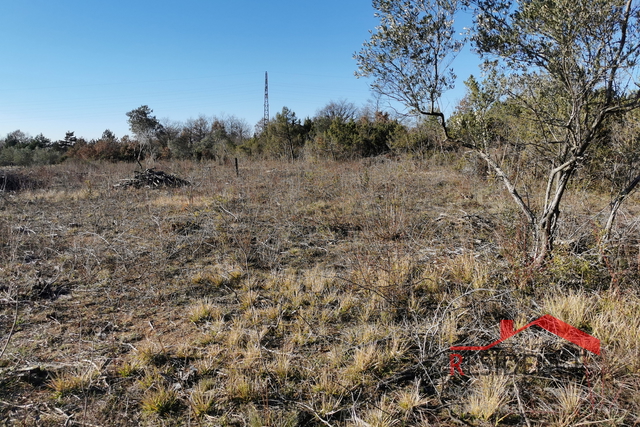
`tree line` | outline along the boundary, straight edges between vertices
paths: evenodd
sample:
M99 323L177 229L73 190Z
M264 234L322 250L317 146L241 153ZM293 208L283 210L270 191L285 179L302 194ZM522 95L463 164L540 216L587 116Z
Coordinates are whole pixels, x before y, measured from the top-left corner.
M88 140L75 136L75 132L69 131L62 140L53 141L40 134L33 138L19 130L8 133L0 142L0 165L26 166L32 164L53 164L69 159L136 162L145 159L161 159L220 160L236 156L293 160L308 156L338 160L381 155L393 151L410 151L421 155L438 145L437 135L429 130L428 123L412 122L369 107L360 108L345 100L329 102L312 117L300 119L293 110L285 107L266 123L261 121L253 128L245 121L234 116L224 117L208 117L203 115L182 123L157 119L147 104L126 113L131 134L118 137L107 128L99 139Z

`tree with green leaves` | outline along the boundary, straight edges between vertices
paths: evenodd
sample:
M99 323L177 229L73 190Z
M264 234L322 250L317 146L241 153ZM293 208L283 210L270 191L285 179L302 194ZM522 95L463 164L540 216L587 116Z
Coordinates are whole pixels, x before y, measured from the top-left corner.
M56 148L62 151L65 151L71 147L76 143L77 139L77 138L74 131L67 131L65 135L64 139L60 140L56 142Z
M276 114L276 117L268 123L261 136L264 152L276 157L286 158L289 160L293 160L299 156L300 150L304 145L306 136L309 130L304 127L295 112L284 106L282 111Z
M539 266L547 259L553 249L563 200L569 183L596 145L602 144L607 121L610 117L636 109L640 104L635 82L639 69L640 41L640 10L637 0L373 0L381 24L356 56L359 76L374 78L373 89L403 103L414 112L439 118L444 137L476 152L502 182L528 221L535 244L532 254L533 264ZM469 131L454 135L449 132L450 124L438 106L438 101L444 91L452 86L454 75L450 65L466 40L460 37L469 37L479 55L494 61L485 63L492 79L479 83L477 99L467 106L480 122L475 130L487 125L483 121L491 107L507 100L530 126L530 139L521 143L543 154L546 161L546 185L541 200L527 201L496 153L497 141L487 132ZM454 28L455 17L463 8L474 12L474 26L463 36Z
M154 111L145 105L126 113L128 122L131 131L136 137L138 141L140 149L138 155L138 163L142 155L145 150L149 154L153 154L153 143L163 131L163 127L156 117L151 115Z
M375 16L380 19L380 24L372 34L370 40L365 42L360 52L355 55L358 65L357 77L374 77L372 88L374 92L402 103L416 113L440 117L444 121L444 117L437 107L439 99L446 90L453 88L456 76L450 66L466 41L457 37L453 26L454 16L461 6L461 2L457 0L373 0L373 6L377 11Z
M194 145L194 153L198 159L202 160L209 159L215 159L223 157L225 148L230 144L230 139L224 123L218 119L214 119L210 125L204 137Z
M39 149L43 149L48 148L52 145L52 141L41 133L31 139L29 143L28 148L32 150Z
M8 133L4 139L2 146L6 148L11 147L16 147L21 148L26 146L29 144L29 140L31 139L29 135L19 130L15 130L15 131Z

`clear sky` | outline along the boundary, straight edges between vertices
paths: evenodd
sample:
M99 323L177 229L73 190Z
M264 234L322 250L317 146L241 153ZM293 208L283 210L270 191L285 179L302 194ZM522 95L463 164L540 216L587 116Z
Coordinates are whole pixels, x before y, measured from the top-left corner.
M377 23L370 0L152 0L33 0L0 1L0 138L17 128L34 136L41 133L53 140L62 139L68 130L88 139L97 138L108 128L119 137L129 133L126 112L147 104L159 119L182 121L200 116L236 115L254 126L263 116L265 70L269 72L269 96L271 117L286 105L301 118L311 116L330 101L345 99L363 107L372 97L367 80L354 78L357 63L352 57ZM462 97L463 89L459 88L443 102L451 107ZM459 76L466 78L473 70L457 69Z

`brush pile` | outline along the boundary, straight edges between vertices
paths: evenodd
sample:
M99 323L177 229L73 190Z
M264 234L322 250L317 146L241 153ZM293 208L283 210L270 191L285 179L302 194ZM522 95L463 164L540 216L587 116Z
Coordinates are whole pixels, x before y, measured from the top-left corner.
M166 187L181 187L191 185L190 182L179 178L173 175L168 174L162 171L157 171L152 168L141 171L135 171L135 177L132 179L122 179L119 183L114 185L114 187L127 187L132 186L136 188L140 188L145 187L149 188Z
M26 176L15 172L5 171L0 171L0 193L5 192L15 192L30 188L36 187L36 184L33 180Z

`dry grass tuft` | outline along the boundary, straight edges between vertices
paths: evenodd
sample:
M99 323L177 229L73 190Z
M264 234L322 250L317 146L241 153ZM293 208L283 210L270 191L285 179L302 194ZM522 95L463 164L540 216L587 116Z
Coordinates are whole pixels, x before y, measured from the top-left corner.
M147 341L137 348L136 361L132 363L138 363L142 366L160 366L166 363L170 356L168 351L164 345L160 342Z
M216 398L216 383L208 378L200 381L189 394L189 404L197 418L209 413L213 410Z
M399 419L395 418L394 413L386 411L385 409L378 407L370 408L363 414L362 418L354 414L352 420L352 425L355 427L392 427L401 423Z
M48 383L49 388L53 390L55 398L60 398L88 390L94 379L100 374L93 366L87 370L81 370L66 372L62 372L55 375Z
M502 374L492 374L481 376L474 381L472 385L472 391L468 398L465 411L472 416L486 421L498 413L504 406L508 399L507 392L508 377Z
M405 420L411 414L416 409L429 403L431 399L420 392L420 381L416 380L413 386L410 387L403 390L399 390L396 394L396 403Z
M161 416L165 415L177 410L180 406L177 393L163 386L157 387L159 388L149 390L145 393L140 403L141 407L144 412Z
M584 398L582 388L578 385L574 383L570 383L560 387L559 389L554 390L554 392L557 402L554 406L557 410L556 421L555 425L560 426L571 426L579 414L579 410Z
M209 299L205 298L194 304L189 308L188 317L190 321L197 324L202 322L219 320L222 316L222 311L220 307Z
M571 290L567 292L561 289L556 289L556 291L546 296L543 301L543 310L547 313L572 325L579 328L583 328L588 325L590 320L594 313L596 305L596 300L580 290L576 291Z
M488 265L479 261L475 255L471 252L466 252L453 258L445 264L444 273L455 283L468 284L477 289L485 287L488 283L490 270Z

